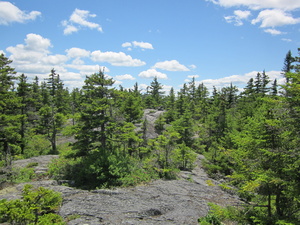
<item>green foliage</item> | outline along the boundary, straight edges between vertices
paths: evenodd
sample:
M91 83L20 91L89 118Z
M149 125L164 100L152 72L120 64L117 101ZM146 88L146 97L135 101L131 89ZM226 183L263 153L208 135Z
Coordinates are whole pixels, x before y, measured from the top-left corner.
M38 222L35 224L40 225L66 225L66 223L62 217L60 215L52 213L47 213L49 214L45 214L39 217Z
M42 187L34 188L30 185L25 185L23 189L22 199L12 200L8 201L4 199L0 201L0 218L2 222L8 222L14 224L26 225L27 224L57 224L61 225L65 224L62 218L58 215L53 214L60 206L62 202L61 194L48 189Z
M40 135L40 134L38 135L34 135L29 139L28 140L26 145L24 154L24 158L28 158L41 155L45 155L49 154L50 150L51 150L50 145L50 143L44 135Z
M229 224L232 222L239 222L239 224L244 224L242 220L241 219L241 212L233 207L222 207L218 205L212 203L208 203L208 204L210 208L209 213L204 217L199 218L198 221L200 225L210 225L210 224L214 225Z
M30 168L24 167L26 168L19 168L13 169L13 174L12 180L14 183L18 183L29 182L36 177L34 170L34 168Z

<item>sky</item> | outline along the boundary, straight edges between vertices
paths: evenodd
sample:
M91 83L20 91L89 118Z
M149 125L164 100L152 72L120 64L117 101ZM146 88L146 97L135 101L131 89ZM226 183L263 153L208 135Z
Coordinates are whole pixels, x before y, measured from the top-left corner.
M300 46L300 0L294 0L125 0L63 0L16 0L12 1L0 1L0 52L13 61L11 65L20 74L24 73L30 80L37 76L42 81L49 76L51 69L55 69L66 86L70 89L82 86L86 77L103 69L108 77L115 79L114 87L132 88L136 81L143 92L156 76L167 94L172 86L176 92L195 77L196 84L202 83L211 90L214 85L218 89L232 84L237 86L242 90L250 78L254 78L258 72L265 71L272 81L276 78L279 83L284 81L281 72L286 53L290 50L294 56L298 55L297 50Z

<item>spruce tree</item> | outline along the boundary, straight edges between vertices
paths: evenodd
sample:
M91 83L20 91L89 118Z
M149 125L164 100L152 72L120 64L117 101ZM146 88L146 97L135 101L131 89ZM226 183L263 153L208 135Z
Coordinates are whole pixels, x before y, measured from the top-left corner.
M10 67L10 63L12 63L12 61L5 57L4 54L0 54L0 148L1 156L2 160L4 160L6 165L10 166L12 157L18 150L19 143L21 139L19 132L20 130L20 117L19 113L20 101L16 94L14 90L14 82L16 79L15 72L14 68Z
M81 156L87 156L94 148L101 149L102 153L107 155L111 148L108 137L110 136L107 129L108 124L110 123L112 118L109 113L112 102L111 97L113 93L113 89L109 87L113 86L114 80L106 78L104 72L100 70L99 72L86 77L85 84L83 87L83 92L80 116L79 122L79 131L76 137L77 141L74 145L74 149L77 151L76 155Z

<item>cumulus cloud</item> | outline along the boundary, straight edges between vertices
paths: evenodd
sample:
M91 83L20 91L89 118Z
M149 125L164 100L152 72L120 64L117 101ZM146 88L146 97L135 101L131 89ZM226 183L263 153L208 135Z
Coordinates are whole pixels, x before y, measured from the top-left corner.
M172 60L170 61L159 62L157 63L152 67L155 69L160 69L170 71L190 71L187 67L181 64L176 60Z
M146 78L154 78L156 77L160 79L167 79L167 75L163 73L159 72L154 69L148 69L150 70L143 71L138 75L139 77Z
M248 18L251 14L251 12L247 10L244 11L240 10L235 10L233 16L228 16L224 17L226 21L226 22L230 23L234 23L235 26L239 26L243 25L243 21L241 20L244 20Z
M257 10L269 8L275 8L285 10L292 10L299 9L300 7L300 1L292 0L275 0L277 1L271 0L207 0L209 1L224 7L237 7L244 6L250 8L248 9Z
M91 29L95 29L101 32L103 31L101 26L99 24L92 22L88 21L89 18L93 18L96 17L96 14L91 14L89 11L85 10L75 9L73 13L71 15L69 19L70 20L66 20L62 21L62 25L65 27L64 32L65 35L68 35L78 31L82 28L86 27L87 28Z
M258 24L262 28L274 28L280 26L290 25L294 25L300 23L300 18L295 17L290 13L300 9L300 1L292 0L230 0L206 0L218 5L228 8L235 7L245 7L250 10L255 11L259 11L257 17L251 20L251 24L255 25ZM237 26L243 25L243 20L248 18L252 13L246 9L245 11L239 10L235 10L233 15L224 17L227 23L232 23ZM277 30L273 29L265 29L264 31L273 35L278 35L283 33Z
M122 47L126 47L124 48L128 47L132 47L132 44L130 42L126 42L122 44Z
M125 75L118 75L114 77L118 80L135 80L135 79L132 75L128 74L123 74Z
M231 83L239 87L245 87L250 78L255 78L258 72L262 73L262 71L253 71L248 73L240 75L234 75L217 79L205 79L200 81L196 81L197 85L202 83L211 91L214 85L217 89L221 89L223 87L231 86L230 85ZM282 75L282 71L266 71L266 73L269 77L271 81L277 79L278 84L282 84L284 83L284 79Z
M90 55L90 51L88 51L84 49L73 47L75 48L68 49L66 50L67 54L68 57L73 58L89 57Z
M49 52L48 48L52 46L50 40L39 35L30 33L32 34L27 34L25 41L25 45L21 44L19 44L13 47L13 46L8 47L6 50L12 54L10 57L14 62L23 63L37 63L42 59L46 57Z
M285 33L283 32L282 32L276 29L265 29L264 32L269 33L273 35L280 35Z
M80 59L85 57L90 58L92 53L84 49L76 48L72 48L65 50L66 54L52 54L49 49L52 47L50 40L39 35L35 34L28 34L25 39L23 44L19 44L15 46L11 46L6 49L10 59L13 60L12 65L16 70L17 72L26 74L30 78L37 76L42 80L49 77L50 71L54 68L64 82L65 85L71 88L76 87L82 87L85 76L91 74L98 72L101 67L98 65L87 65ZM109 72L109 68L105 68L105 72ZM68 61L70 60L74 60L69 65Z
M32 11L28 13L24 11L21 10L10 2L3 1L1 2L0 3L0 25L7 25L14 22L23 23L30 20L34 20L39 16L41 15L41 12L37 11Z
M85 75L92 74L98 71L99 71L99 65L84 65L76 64L72 63L74 64L69 64L65 65L66 68L70 68L78 70L80 74ZM107 68L105 68L105 72L109 72L109 69Z
M135 41L131 42L126 42L122 44L122 47L127 48L127 50L132 50L131 46L132 47L138 47L144 50L145 49L154 49L151 43L146 42L142 42Z
M143 49L154 49L151 43L145 42L141 42L133 41L132 43L134 47L139 47Z
M260 27L264 28L267 27L274 27L286 25L290 25L300 23L300 18L294 18L288 13L278 9L271 9L273 10L268 9L260 12L256 19L252 20L251 24L261 23Z
M106 52L102 52L99 50L91 53L91 58L93 61L102 62L107 62L114 66L124 66L133 67L142 66L146 64L146 63L138 59L134 59L129 55L124 54L126 53L120 52L112 52L110 51Z

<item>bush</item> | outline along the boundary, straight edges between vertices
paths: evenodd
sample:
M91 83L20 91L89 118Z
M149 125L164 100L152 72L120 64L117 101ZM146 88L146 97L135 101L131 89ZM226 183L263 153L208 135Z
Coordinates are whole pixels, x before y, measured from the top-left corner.
M49 140L48 141L44 135L33 135L30 140L29 139L24 152L24 157L27 158L28 158L41 155L47 155L50 151L51 150L50 145L51 147Z
M212 203L208 203L208 204L210 207L209 213L204 217L199 218L198 221L200 225L209 225L211 224L216 225L227 224L231 224L234 222L239 222L239 224L244 224L243 217L240 212L236 208L232 207L223 207L216 205Z
M59 215L53 214L60 206L62 202L62 198L60 193L41 187L35 188L31 185L25 185L23 189L22 195L22 199L19 199L7 201L6 199L0 201L0 222L8 222L12 224L24 225L31 224L53 224L64 225L63 219Z
M36 177L36 175L34 171L34 168L30 168L24 167L26 168L19 168L13 169L13 171L12 182L17 183L29 182Z

